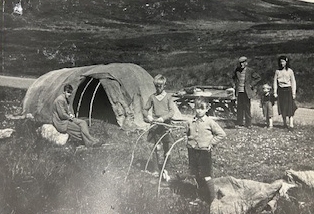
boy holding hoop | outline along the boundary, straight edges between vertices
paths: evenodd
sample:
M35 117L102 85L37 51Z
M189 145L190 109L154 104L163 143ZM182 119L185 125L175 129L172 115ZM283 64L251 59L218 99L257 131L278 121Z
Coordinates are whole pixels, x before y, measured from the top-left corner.
M174 115L174 111L175 105L171 95L167 93L164 89L165 89L166 79L163 75L159 74L154 77L153 82L157 91L149 97L147 102L144 108L143 113L145 121L151 123L157 122L158 123L163 123L170 124L171 119ZM165 126L161 125L157 125L151 129L148 134L147 138L149 142L156 144L159 139L165 134L166 134L161 140L162 144L158 144L155 151L155 155L153 158L153 173L152 171L153 176L158 177L161 169L162 163L161 163L164 158L169 150L169 144L173 144L174 140L171 133L165 133L169 130ZM168 172L164 169L164 176L167 181L169 178ZM152 116L148 113L151 108L152 110ZM163 148L163 155L162 153Z

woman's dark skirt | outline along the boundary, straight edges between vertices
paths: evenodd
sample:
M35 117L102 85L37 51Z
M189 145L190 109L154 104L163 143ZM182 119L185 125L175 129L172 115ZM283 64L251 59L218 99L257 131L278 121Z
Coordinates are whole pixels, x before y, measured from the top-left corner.
M296 112L297 107L294 100L292 96L292 88L290 87L282 87L284 88L279 87L278 90L278 98L277 102L278 106L278 113L284 117L289 117L294 116L295 110Z

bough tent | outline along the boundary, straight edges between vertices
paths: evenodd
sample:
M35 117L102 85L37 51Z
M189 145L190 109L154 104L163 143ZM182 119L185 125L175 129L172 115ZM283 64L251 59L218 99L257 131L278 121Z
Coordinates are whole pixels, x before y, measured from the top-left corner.
M73 86L75 96L71 96L74 110L77 116L100 119L123 126L132 127L145 127L142 114L142 109L150 94L154 93L155 89L153 83L153 78L144 69L137 65L129 63L114 63L106 65L100 65L72 68L68 68L52 71L41 76L31 85L26 94L24 99L23 106L24 114L31 113L37 121L44 123L52 123L51 117L52 115L52 105L55 98L63 92L63 86L68 83Z

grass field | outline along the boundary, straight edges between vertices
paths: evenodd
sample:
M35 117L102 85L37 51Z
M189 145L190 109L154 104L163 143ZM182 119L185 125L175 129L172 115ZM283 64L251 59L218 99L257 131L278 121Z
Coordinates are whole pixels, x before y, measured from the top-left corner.
M191 180L185 180L179 179L188 173L187 151L184 143L179 143L172 152L172 160L168 169L173 179L169 184L169 188L160 190L160 197L157 197L158 180L143 171L147 159L152 146L145 141L146 135L141 138L135 150L134 145L140 133L126 133L114 125L101 121L94 121L91 130L92 134L101 139L105 144L102 148L94 149L76 149L78 143L72 140L64 146L56 146L40 138L35 131L38 125L32 121L27 120L11 121L5 119L4 114L13 113L17 111L24 92L18 89L11 91L6 89L0 92L7 95L1 109L2 127L10 127L15 128L16 132L12 138L2 140L0 146L0 166L1 186L0 193L1 213L31 214L38 213L68 213L135 213L207 213L208 206L205 202L197 206L192 206L188 203L196 197L195 183ZM227 138L216 147L213 158L215 177L229 176L269 183L285 176L285 170L291 169L298 170L313 170L313 162L314 150L312 144L313 138L312 125L297 124L295 132L289 132L281 128L281 122L275 122L273 131L263 129L263 119L255 116L254 126L252 130L239 130L232 128L233 118L218 121L227 133ZM293 214L297 213L310 214L314 213L313 192L305 187L301 187L288 192L293 201L280 200L276 214ZM133 149L135 151L133 163L126 181L127 173ZM173 132L176 139L184 135L183 130ZM304 202L301 208L298 202Z

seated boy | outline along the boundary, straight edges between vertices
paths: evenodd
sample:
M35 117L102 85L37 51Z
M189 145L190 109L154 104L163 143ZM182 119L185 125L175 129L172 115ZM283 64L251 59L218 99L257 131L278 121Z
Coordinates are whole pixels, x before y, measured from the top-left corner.
M154 84L156 89L156 93L152 94L149 98L143 110L143 113L145 121L150 123L157 122L170 124L171 119L174 115L174 105L175 105L173 101L172 96L165 91L166 78L159 74L154 78ZM162 146L160 144L157 146L157 150L155 150L155 155L153 158L153 175L157 177L159 174L161 169L162 163L159 164L165 157L169 149L169 144L175 142L170 132L162 138L161 143L162 141ZM149 131L147 139L150 143L156 144L157 142L168 130L165 126L161 125L157 125ZM152 107L152 117L148 112ZM164 151L162 156L161 151L162 147ZM165 169L165 174L168 174Z

